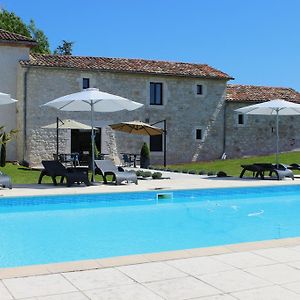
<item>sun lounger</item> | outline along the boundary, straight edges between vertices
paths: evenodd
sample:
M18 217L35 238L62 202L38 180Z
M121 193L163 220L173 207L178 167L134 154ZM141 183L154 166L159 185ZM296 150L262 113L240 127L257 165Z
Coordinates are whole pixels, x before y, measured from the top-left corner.
M12 189L12 185L11 178L7 175L0 171L0 187Z
M254 163L256 164L246 165L240 165L243 169L240 175L240 178L244 178L243 177L246 171L248 171L252 172L252 176L256 178L266 179L265 178L265 173L268 172L268 174L271 178L274 174L277 180L281 180L286 177L292 178L294 181L294 175L292 171L286 166L282 164L276 165L277 164L263 163Z
M54 161L42 161L44 168L41 172L38 182L38 184L41 184L43 176L50 176L52 179L54 185L57 185L56 177L61 177L60 182L61 183L63 183L65 177L66 179L67 185L69 188L72 184L77 183L85 183L88 187L90 184L88 177L88 168L83 168L77 167L67 168L62 165L63 164L56 160L52 160Z
M95 160L95 164L96 168L95 170L95 174L98 174L102 176L105 184L107 184L108 183L107 178L108 175L112 175L113 177L112 181L117 185L121 185L120 184L125 181L128 182L132 182L136 184L138 184L138 182L137 177L135 172L126 171L121 167L119 167L115 166L111 160L107 159L108 160Z
M300 164L294 163L287 166L287 168L291 170L299 170L300 172Z

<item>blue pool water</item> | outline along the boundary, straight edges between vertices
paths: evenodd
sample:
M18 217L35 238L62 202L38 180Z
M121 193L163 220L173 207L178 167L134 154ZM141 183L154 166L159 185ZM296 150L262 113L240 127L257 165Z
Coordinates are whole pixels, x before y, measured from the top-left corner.
M87 195L81 195L5 198L0 198L0 267L6 267L108 257L144 253L184 249L288 237L300 236L300 186L283 186L279 187L239 188L173 191L173 199L157 199L157 194L164 191Z

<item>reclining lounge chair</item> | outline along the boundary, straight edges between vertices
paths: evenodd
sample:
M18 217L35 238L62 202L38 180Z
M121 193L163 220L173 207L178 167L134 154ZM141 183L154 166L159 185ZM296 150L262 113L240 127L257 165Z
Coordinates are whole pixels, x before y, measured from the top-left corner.
M12 189L12 185L11 178L7 175L3 173L0 170L0 187Z
M294 163L287 166L287 168L291 170L296 170L300 171L300 164Z
M241 179L244 175L246 171L248 171L252 172L253 177L264 179L265 179L265 172L269 172L269 174L267 174L271 177L274 173L275 175L277 180L281 180L285 177L290 177L293 181L294 179L294 175L292 171L284 165L279 163L278 167L276 164L264 163L253 163L255 164L247 165L240 165L243 169L240 175Z
M107 184L107 175L112 175L113 177L112 181L115 182L116 185L120 185L123 181L132 182L136 184L138 184L136 173L134 172L125 171L122 167L116 167L111 160L107 159L108 160L95 160L95 164L96 168L95 170L95 174L98 174L102 176L105 184Z
M39 177L38 184L41 184L43 176L50 176L52 179L54 185L57 185L56 177L61 175L60 183L63 183L64 179L65 177L66 179L68 188L69 187L75 183L81 183L81 182L85 183L85 185L89 186L90 184L88 177L88 169L79 168L67 168L63 166L60 162L56 160L51 160L53 161L42 161L42 164L44 167Z

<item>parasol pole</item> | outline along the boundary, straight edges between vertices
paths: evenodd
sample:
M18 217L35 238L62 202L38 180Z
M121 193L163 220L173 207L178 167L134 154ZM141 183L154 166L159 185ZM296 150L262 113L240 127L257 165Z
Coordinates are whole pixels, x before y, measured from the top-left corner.
M56 119L56 160L59 160L59 123L60 121L63 125L64 123L58 116Z
M57 116L56 123L56 160L58 160L59 150L59 119Z
M94 128L94 103L95 102L91 101L91 123L92 129L91 136L92 152L92 180L90 181L94 182L95 172L95 167L94 162L95 156L95 145Z
M278 169L279 161L279 109L276 109L276 165Z

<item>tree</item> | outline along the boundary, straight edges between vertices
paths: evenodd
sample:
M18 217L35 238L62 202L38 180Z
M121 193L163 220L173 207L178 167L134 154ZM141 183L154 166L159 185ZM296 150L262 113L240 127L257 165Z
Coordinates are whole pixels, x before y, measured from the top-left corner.
M140 167L143 168L148 168L150 164L150 151L148 146L147 143L143 143L140 154Z
M22 20L20 17L16 16L13 12L9 12L5 10L1 9L0 10L0 28L6 30L10 32L16 33L31 38L31 35L29 30L27 26Z
M60 45L54 50L54 54L57 55L72 55L73 48L74 42L71 42L64 40L62 41L62 45Z
M33 47L31 50L31 51L35 53L46 54L50 54L50 51L48 39L42 30L36 28L35 23L31 18L29 26L28 27L29 30L33 39L37 41L38 45Z
M26 25L21 18L15 15L15 13L0 9L0 29L2 29L31 38L35 39L38 44L30 50L35 53L50 54L50 51L48 39L42 30L36 28L35 24L33 20L31 20L29 25Z

